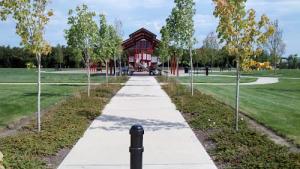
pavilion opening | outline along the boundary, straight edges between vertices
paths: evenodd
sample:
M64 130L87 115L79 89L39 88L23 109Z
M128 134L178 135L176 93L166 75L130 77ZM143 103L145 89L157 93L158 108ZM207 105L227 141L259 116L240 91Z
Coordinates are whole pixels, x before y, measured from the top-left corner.
M131 75L136 72L147 72L150 74L148 75L153 75L160 74L161 70L159 69L160 61L159 56L155 53L157 53L157 49L160 41L158 40L156 35L148 30L144 28L142 28L129 35L129 39L125 40L122 45L123 46L123 50L128 60L128 66L129 74Z

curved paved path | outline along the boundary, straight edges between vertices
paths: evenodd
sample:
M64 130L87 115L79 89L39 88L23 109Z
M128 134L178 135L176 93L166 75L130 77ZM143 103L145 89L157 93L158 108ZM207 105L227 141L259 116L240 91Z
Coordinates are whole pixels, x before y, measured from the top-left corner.
M254 82L244 83L240 83L240 85L246 86L257 85L261 85L272 84L279 83L279 78L269 77L255 77L255 78L259 78ZM193 84L202 85L212 85L219 86L217 85L224 86L232 86L237 84L235 83L195 83ZM182 83L180 84L183 84L187 85L191 83ZM232 76L225 76L228 77L234 77ZM252 76L246 76L249 77L253 78ZM244 75L243 77L245 77Z
M58 169L129 169L129 148L130 140L129 129L132 124L139 124L143 125L145 129L144 142L145 151L144 152L144 169L216 169L215 165L179 111L177 111L175 106L156 80L152 77L138 77L131 77L130 79L105 108L102 115L95 120L87 130L84 135L77 143L70 152Z
M258 77L257 81L248 83L242 83L242 85L259 85L272 84L279 83L279 78L271 77Z

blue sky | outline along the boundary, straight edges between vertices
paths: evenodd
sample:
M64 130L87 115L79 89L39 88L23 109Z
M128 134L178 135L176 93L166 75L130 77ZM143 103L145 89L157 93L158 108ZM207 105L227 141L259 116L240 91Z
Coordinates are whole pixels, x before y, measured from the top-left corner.
M157 34L159 34L160 27L163 25L173 6L173 0L52 0L50 8L54 10L55 16L51 20L46 30L46 38L52 45L61 44L65 44L64 34L63 30L68 28L67 19L68 10L73 9L78 5L84 3L88 5L90 9L98 13L105 13L107 16L110 23L114 23L115 17L123 21L124 40L129 34L142 27L144 27ZM296 53L300 54L300 46L298 41L300 38L300 0L248 0L247 4L247 8L255 8L259 15L266 14L273 20L278 19L281 27L284 31L284 40L287 45L286 55ZM214 31L217 25L217 21L212 14L214 7L211 0L195 0L197 10L196 15L194 18L195 22L196 36L198 42L197 46L201 46L203 40L209 32ZM0 45L5 45L18 46L20 41L18 37L15 33L15 23L10 19L0 23Z

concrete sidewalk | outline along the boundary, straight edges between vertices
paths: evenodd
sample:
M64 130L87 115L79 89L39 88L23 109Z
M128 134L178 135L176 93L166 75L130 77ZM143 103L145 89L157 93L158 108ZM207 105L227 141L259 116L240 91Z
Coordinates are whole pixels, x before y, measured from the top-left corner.
M88 169L129 169L129 149L130 139L129 130L132 125L137 124L143 125L145 130L144 141L144 169L215 169L216 167L203 147L196 137L191 129L185 121L180 112L177 111L175 106L171 101L167 94L162 90L158 82L152 77L131 77L130 79L105 108L102 115L93 122L84 135L73 148L58 169L77 169L81 168Z

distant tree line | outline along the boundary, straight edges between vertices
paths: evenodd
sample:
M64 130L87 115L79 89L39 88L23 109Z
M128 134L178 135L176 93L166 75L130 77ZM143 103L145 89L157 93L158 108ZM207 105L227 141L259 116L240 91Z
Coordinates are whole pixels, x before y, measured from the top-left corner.
M41 62L43 67L48 68L77 68L84 67L84 62L83 62L81 57L78 57L78 55L74 54L72 49L68 47L59 45L55 47L52 47L52 51L48 56L44 57L42 57L42 61ZM25 68L27 63L32 63L36 65L37 63L35 55L30 52L30 51L20 47L0 46L0 67L3 68Z
M197 48L194 52L193 57L195 69L198 69L202 67L219 67L220 70L229 69L236 66L235 57L229 55L228 51L223 48L219 42L217 35L216 36L214 32L210 32L207 36L203 41L203 47ZM252 57L254 61L263 63L264 62L269 62L274 68L285 69L300 69L300 59L297 54L292 54L287 57L281 57L285 52L285 44L282 39L282 30L278 26L278 21L276 20L271 24L275 27L275 32L268 40L264 45L263 51L255 57ZM189 56L188 50L184 51L182 59L180 63L184 67L189 67L189 61L188 54Z
M0 67L5 68L11 67L16 68L21 68L26 66L25 64L28 62L35 62L35 57L32 53L27 50L22 49L24 48L5 46L0 46Z
M229 54L227 50L224 49L219 41L219 39L215 33L210 32L204 40L201 47L193 50L193 65L195 69L199 69L202 67L218 67L222 70L228 69L236 67L235 57ZM275 33L269 38L267 43L264 45L263 52L259 56L253 57L256 62L270 62L275 68L284 69L300 69L300 57L296 54L292 54L287 57L281 57L285 52L285 43L283 42L282 29L279 28L278 19L271 23L275 29ZM85 63L80 53L72 48L67 46L63 46L57 45L56 47L52 47L52 52L45 57L42 57L42 66L46 68L81 68L85 67ZM0 46L0 68L25 68L27 63L31 63L37 65L36 57L28 50L18 47ZM174 49L168 49L170 44L167 42L160 44L160 48L157 54L161 56L161 60L166 67L170 58L169 54L175 51ZM190 67L190 51L187 49L181 49L182 56L178 57L179 61L178 64L183 67ZM121 54L120 60L122 65L126 65L127 56L125 54ZM163 36L162 42L167 41L164 39L170 39L164 27L165 35Z
M193 55L194 62L193 63L195 67L195 69L199 69L202 67L213 67L223 69L228 69L236 67L236 64L235 59L233 56L229 55L227 51L223 49L208 49L204 47L201 47L196 49L194 54ZM284 57L278 58L277 68L282 69L300 69L300 57L296 54L292 54L287 57ZM264 50L260 55L259 57L255 57L254 61L261 62L261 63L265 62L269 62L273 64L272 62L274 58L272 55L270 55L268 51ZM181 67L189 67L189 58L185 57L183 57L180 63ZM184 56L188 56L188 51L187 51L182 55ZM165 65L167 64L166 62Z
M208 49L203 46L200 48L196 49L193 55L195 69L199 69L202 67L218 67L222 69L227 69L235 67L234 57L230 56L226 50L222 49ZM75 54L73 54L73 50L68 47L59 45L52 48L52 53L46 57L42 57L42 66L46 68L81 68L85 66L82 58ZM27 63L32 63L36 65L36 59L34 55L29 51L19 47L0 46L0 68L25 68ZM278 68L283 69L300 69L300 57L296 54L292 54L285 58L281 58L278 63ZM261 62L273 62L273 57L269 53L269 52L265 50L262 53L260 57L256 57L254 61ZM180 64L182 67L189 66L189 57L182 57ZM188 56L190 52L186 51L182 54ZM124 55L124 59L122 58L123 62L127 61ZM163 65L167 66L167 62Z
M300 67L300 59L297 54L293 54L295 55L290 55L286 58L282 58L280 61L279 66L281 69L299 69Z

